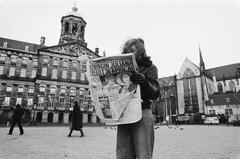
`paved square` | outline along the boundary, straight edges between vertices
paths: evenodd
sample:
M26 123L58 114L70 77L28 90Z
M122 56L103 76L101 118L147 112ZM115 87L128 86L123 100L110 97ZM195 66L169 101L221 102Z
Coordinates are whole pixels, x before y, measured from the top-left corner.
M12 136L6 135L9 128L0 128L0 159L116 159L115 154L116 130L102 127L84 127L83 130L87 137L80 138L80 132L73 131L73 137L66 137L69 131L68 127L24 127L25 134L20 137L18 127L15 128ZM224 126L192 126L186 125L181 127L183 130L174 126L169 127L165 126L161 126L155 130L155 136L154 159L231 159L240 159L240 127Z

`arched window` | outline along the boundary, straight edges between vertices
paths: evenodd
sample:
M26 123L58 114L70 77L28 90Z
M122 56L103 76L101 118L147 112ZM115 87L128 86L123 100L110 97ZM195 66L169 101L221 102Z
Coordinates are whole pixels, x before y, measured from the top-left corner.
M221 83L219 83L217 84L218 88L218 92L223 93L223 88Z
M65 33L68 33L69 31L69 22L66 22L65 25Z
M236 92L236 89L234 81L230 81L229 84L229 90L235 92Z

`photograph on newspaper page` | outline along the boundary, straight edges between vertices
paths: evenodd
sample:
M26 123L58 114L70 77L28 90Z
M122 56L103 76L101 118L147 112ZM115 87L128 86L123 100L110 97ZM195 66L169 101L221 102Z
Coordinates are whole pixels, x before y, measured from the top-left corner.
M89 83L89 87L92 100L94 104L96 113L101 120L107 124L114 125L132 123L136 122L141 119L142 115L141 105L140 86L134 84L130 81L130 77L133 71L137 71L137 66L133 54L125 54L123 55L113 56L97 58L98 59L89 60L87 64L87 75Z

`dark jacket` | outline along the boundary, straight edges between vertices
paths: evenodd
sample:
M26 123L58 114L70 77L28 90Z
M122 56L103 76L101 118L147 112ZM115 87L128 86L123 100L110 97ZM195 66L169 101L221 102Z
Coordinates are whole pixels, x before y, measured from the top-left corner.
M142 67L139 70L139 72L145 75L146 82L142 85L141 86L141 99L143 100L142 105L142 109L150 109L151 100L153 100L157 99L160 95L160 89L158 81L157 82L158 76L158 71L156 66L152 64L153 63L149 60L146 60L146 64Z
M73 113L72 128L70 129L76 130L80 130L81 127L82 129L82 114L80 108L78 106L74 106Z
M24 115L24 111L21 107L20 105L17 105L15 109L14 110L13 116L12 117L13 121L21 121L22 116Z

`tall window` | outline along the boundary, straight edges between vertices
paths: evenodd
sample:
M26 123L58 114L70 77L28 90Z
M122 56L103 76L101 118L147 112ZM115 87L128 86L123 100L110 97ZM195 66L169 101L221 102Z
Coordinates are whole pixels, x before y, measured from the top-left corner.
M54 59L53 64L53 66L58 66L58 60L56 59Z
M66 70L62 70L62 78L65 79L67 78L67 71Z
M28 98L28 102L27 105L29 106L33 105L33 98Z
M64 107L64 98L60 98L60 107Z
M77 68L78 67L78 63L76 61L72 63L73 67L73 68Z
M74 71L73 70L71 78L72 80L76 80L76 72Z
M29 91L29 93L34 93L34 88L30 88Z
M22 62L23 64L27 65L28 61L28 59L23 59Z
M63 63L63 67L68 67L68 61L64 61Z
M38 61L35 60L35 62L34 60L32 65L34 66L38 66Z
M16 103L17 104L21 104L22 102L22 98L17 98Z
M40 88L40 92L44 92L45 91L45 87L41 86Z
M22 93L23 91L23 87L19 87L18 90L18 92Z
M52 79L57 79L58 72L57 69L53 69L52 72Z
M20 77L25 77L26 75L26 69L21 69Z
M229 83L229 87L230 91L236 92L236 89L234 81L230 81Z
M0 66L0 75L3 75L4 66Z
M44 103L44 97L39 97L39 103Z
M55 90L57 90L53 87L51 87L50 90L50 94L55 94Z
M15 75L15 67L10 67L9 75L10 77Z
M37 70L36 69L32 69L31 74L31 78L35 78L37 73Z
M14 56L12 56L11 61L12 63L16 63L17 62L17 58Z
M7 92L11 92L12 91L12 87L8 86L7 86L6 90Z
M85 73L81 73L80 76L81 74L80 79L83 81L85 81Z
M5 62L6 58L5 56L0 56L0 61Z
M218 92L223 93L223 87L221 83L219 83L217 84L218 88Z
M86 72L87 68L86 67L86 62L82 62L82 67L85 72Z
M48 68L44 67L42 69L42 76L47 76L47 69Z
M7 106L9 106L10 102L10 97L5 97L4 104Z

